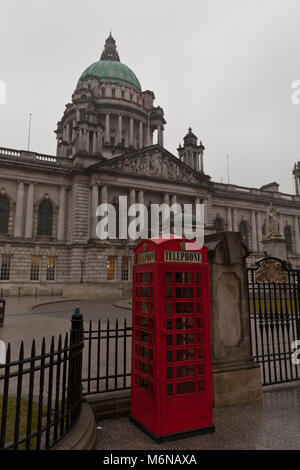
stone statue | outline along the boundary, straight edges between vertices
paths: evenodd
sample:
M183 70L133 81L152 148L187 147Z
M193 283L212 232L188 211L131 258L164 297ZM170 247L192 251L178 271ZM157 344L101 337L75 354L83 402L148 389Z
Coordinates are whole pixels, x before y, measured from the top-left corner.
M280 217L279 212L274 206L272 202L271 204L266 211L266 222L265 239L278 238L282 238L280 231L280 227L279 218Z

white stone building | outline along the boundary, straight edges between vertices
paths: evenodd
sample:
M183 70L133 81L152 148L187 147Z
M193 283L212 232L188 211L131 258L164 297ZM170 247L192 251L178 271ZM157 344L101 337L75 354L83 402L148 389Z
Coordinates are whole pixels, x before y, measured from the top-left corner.
M288 259L300 269L300 242L299 227L300 205L300 163L294 169L296 195L281 194L276 182L256 189L216 183L205 173L203 159L204 147L190 129L184 139L184 144L178 148L178 158L163 148L163 135L165 123L163 108L154 105L155 94L150 90L143 91L135 74L120 61L114 40L110 34L100 59L84 71L57 127L57 156L42 155L31 152L0 148L0 295L44 294L64 292L65 296L114 296L127 295L130 288L133 243L122 240L99 241L96 237L96 207L102 202L114 203L116 209L119 195L129 196L129 202L158 203L188 203L203 202L205 207L205 233L212 233L218 230L240 231L251 252L250 262L263 255L262 241L266 208L273 202L280 212L281 233L285 236Z

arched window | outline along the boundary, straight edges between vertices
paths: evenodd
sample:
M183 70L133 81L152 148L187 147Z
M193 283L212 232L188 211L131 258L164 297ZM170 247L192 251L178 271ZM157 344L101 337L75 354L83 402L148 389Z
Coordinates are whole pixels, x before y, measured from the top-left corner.
M293 250L292 235L292 231L290 226L288 225L287 225L284 230L284 234L286 246L286 250L288 251L292 251Z
M239 228L240 234L241 232L242 242L246 245L244 246L248 247L248 224L246 220L242 220L240 223Z
M44 200L40 202L38 210L38 225L37 234L40 235L52 236L53 211L52 203L46 200Z
M217 216L214 221L214 224L213 225L215 230L218 231L224 231L224 223L223 219L219 216Z
M8 199L4 197L0 197L0 233L8 233L9 213L9 201Z

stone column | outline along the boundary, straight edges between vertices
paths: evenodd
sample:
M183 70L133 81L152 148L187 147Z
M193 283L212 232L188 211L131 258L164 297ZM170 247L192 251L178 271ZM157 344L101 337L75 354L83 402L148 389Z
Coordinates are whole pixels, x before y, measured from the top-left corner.
M299 186L298 177L296 176L294 177L295 183L296 196L297 195L299 195Z
M177 198L176 194L173 194L171 198L171 205L178 203L177 202Z
M140 149L143 148L143 124L144 123L140 122L139 127L139 147Z
M106 114L105 125L105 143L110 143L110 117L109 113Z
M131 205L135 204L136 200L136 194L135 189L130 189L129 196L129 204Z
M165 203L169 205L170 203L170 198L168 193L164 193L164 203Z
M262 391L260 365L254 362L251 353L247 286L247 275L246 258L249 251L242 245L241 234L237 232L225 232L206 236L204 241L208 249L209 278L210 292L210 310L212 341L212 370L213 398L214 406L218 407L254 401L262 399Z
M195 157L196 162L195 165L195 169L198 173L200 169L199 160L199 155L197 151Z
M118 133L117 144L122 144L122 115L119 115L118 118Z
M227 207L227 231L231 232L232 230L232 213L231 208Z
M98 152L102 152L102 135L101 131L98 131L97 134L97 142L98 140L97 146Z
M85 148L88 153L90 150L90 134L88 129L85 129Z
M283 216L281 213L279 217L280 235L283 236L284 229L283 226Z
M236 208L233 208L233 230L234 232L238 232L239 230L238 231L238 226L237 209Z
M101 201L100 200L101 204L103 204L107 203L108 199L108 193L107 186L108 185L105 184L101 185L101 193L100 197Z
M78 137L77 147L77 150L80 150L78 151L82 150L83 146L83 139L82 130L80 127Z
M96 228L98 219L96 215L96 211L99 203L98 196L99 195L98 184L93 184L91 188L91 211L90 215L91 223L91 229L90 238L93 239L97 238L96 232Z
M25 232L25 238L30 239L32 238L33 232L33 214L34 194L34 183L30 183L28 187L27 200L26 211Z
M66 196L66 190L65 186L60 188L59 201L58 224L57 231L57 240L60 241L64 240L65 236L65 228L66 212L65 208Z
M257 213L257 243L258 251L263 251L262 240L262 226L261 217L261 213L259 210Z
M203 157L203 153L201 153L200 158L201 162L201 166L200 171L202 171L203 173L204 169Z
M94 131L93 134L93 153L96 153L97 151L97 132Z
M138 203L140 204L144 204L144 192L143 190L139 190L138 193Z
M300 252L300 244L299 227L299 221L298 216L295 216L294 219L295 238L295 250L298 255Z
M129 207L134 204L136 203L136 193L135 189L130 189L129 194ZM129 216L128 219L128 226L132 220L134 220L135 217L133 216ZM129 233L128 236L129 240L133 240L129 237Z
M163 126L159 125L161 126L158 126L158 145L162 146L162 148L164 143L163 140Z
M22 237L23 227L23 220L24 198L24 184L22 181L18 183L16 202L15 218L14 225L14 238L18 238Z
M256 224L256 220L255 211L252 211L251 214L251 222L252 238L252 251L255 252L257 251L257 241Z
M130 118L129 133L129 146L133 146L134 145L133 138L133 118Z

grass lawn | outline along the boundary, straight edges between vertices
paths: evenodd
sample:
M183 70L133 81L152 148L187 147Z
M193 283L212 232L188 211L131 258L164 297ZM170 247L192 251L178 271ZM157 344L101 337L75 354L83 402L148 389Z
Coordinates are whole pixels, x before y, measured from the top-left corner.
M15 423L16 403L16 397L9 397L8 402L7 417L5 442L7 443L14 440L14 436ZM28 400L24 399L21 399L20 416L20 420L19 437L26 435L27 428L27 424ZM38 414L38 404L33 402L32 411L32 424L31 428L33 432L37 428ZM0 396L0 423L1 425L2 412L2 408L3 398L4 397ZM36 438L32 438L30 445L31 449L35 449L36 443ZM17 448L21 450L25 448L25 443L23 443ZM45 406L43 409L43 415L47 414Z
M281 313L287 315L292 315L298 312L298 303L296 299L296 301L282 298L281 301L279 298L275 299L264 299L263 297L259 300L258 298L254 299L250 297L249 302L250 312L254 314L254 305L256 313L262 312L262 314L267 313Z

